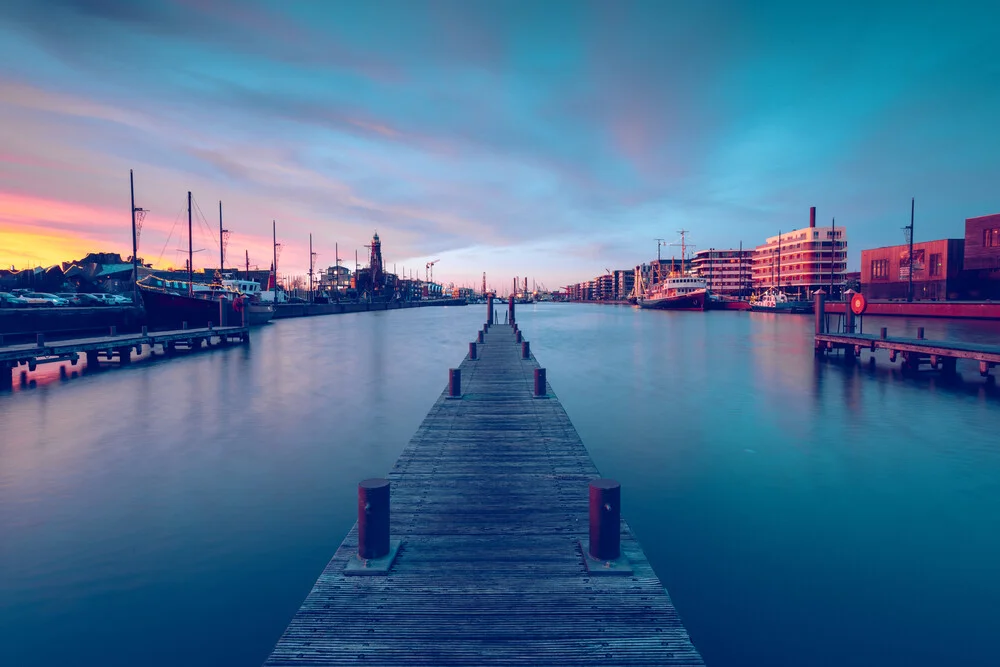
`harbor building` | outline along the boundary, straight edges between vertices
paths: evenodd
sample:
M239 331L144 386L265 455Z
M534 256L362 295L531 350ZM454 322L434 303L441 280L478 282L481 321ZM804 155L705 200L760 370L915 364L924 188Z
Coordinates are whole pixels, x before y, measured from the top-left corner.
M1000 299L1000 213L966 219L965 223L964 256L962 264L968 283L968 299Z
M839 299L843 289L847 267L847 239L845 230L841 227L816 227L815 207L811 207L809 227L783 232L767 239L766 243L755 248L752 265L752 282L755 292L773 288L781 288L786 294L795 294L799 298L808 299L810 294L820 288L832 293L828 298Z
M608 273L595 278L595 287L594 300L611 301L615 299L615 282L612 274Z
M864 250L861 254L861 291L868 299L907 299L911 273L912 271L913 299L918 300L940 300L961 298L965 290L965 280L962 274L965 239L942 239L913 243L913 254L911 262L909 244L905 244Z
M753 290L752 269L754 250L725 249L725 250L708 249L696 252L691 263L692 268L697 277L704 279L710 292L721 295L734 296L748 296Z
M613 274L615 281L615 300L626 300L631 296L634 288L634 283L635 273L631 270L614 270Z

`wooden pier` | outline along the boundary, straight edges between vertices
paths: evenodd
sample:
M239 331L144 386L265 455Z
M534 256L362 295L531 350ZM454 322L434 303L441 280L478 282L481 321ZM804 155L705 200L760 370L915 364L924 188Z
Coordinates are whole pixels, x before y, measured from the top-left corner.
M88 367L93 368L98 365L102 357L106 360L116 359L121 366L130 363L132 351L140 355L144 345L151 348L159 344L163 352L170 354L177 349L195 349L216 343L249 342L249 327L243 326L228 327L209 327L193 329L188 328L166 331L148 332L145 327L138 333L118 334L113 326L107 335L63 340L47 341L44 335L39 334L35 343L4 345L0 337L0 388L9 388L12 384L12 373L20 366L26 366L27 370L34 371L38 364L69 362L76 366L81 355L85 356Z
M627 523L619 518L618 484L600 477L578 435L519 331L509 326L491 326L458 368L449 372L449 387L438 399L388 475L384 510L388 518L388 492L391 487L391 524L386 518L383 557L364 561L357 555L370 549L380 480L368 480L359 487L359 523L349 532L264 665L703 665L675 609ZM589 553L611 542L621 556L595 559Z
M1000 346L958 341L934 341L924 339L924 328L919 326L916 338L889 336L887 328L882 326L878 335L855 332L855 318L867 311L867 302L859 295L854 295L855 302L848 301L843 313L843 332L831 333L826 313L831 312L825 307L825 293L820 289L816 295L814 348L817 357L836 351L841 351L853 358L861 358L863 350L868 350L870 363L874 363L876 350L887 350L890 363L901 359L904 370L917 371L923 366L931 370L939 370L947 374L955 374L959 358L978 362L980 375L993 381L989 371L1000 363Z

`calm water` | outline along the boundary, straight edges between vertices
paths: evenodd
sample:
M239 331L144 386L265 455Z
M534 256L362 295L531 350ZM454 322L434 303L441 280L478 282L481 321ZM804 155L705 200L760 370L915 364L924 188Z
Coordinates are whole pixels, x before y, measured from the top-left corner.
M876 369L813 361L809 318L740 313L654 313L618 307L543 305L519 309L521 326L602 473L622 481L625 513L709 665L996 665L1000 659L1000 393L984 386L975 369L962 367L966 383L950 387L929 378L904 379L884 361ZM251 347L210 352L62 381L51 367L36 387L0 394L0 665L256 665L262 662L355 518L355 482L387 471L446 383L446 369L459 363L483 316L483 306L284 320L258 331ZM928 337L1000 340L1000 325L989 323L874 321L866 329L886 324L895 332L925 324Z

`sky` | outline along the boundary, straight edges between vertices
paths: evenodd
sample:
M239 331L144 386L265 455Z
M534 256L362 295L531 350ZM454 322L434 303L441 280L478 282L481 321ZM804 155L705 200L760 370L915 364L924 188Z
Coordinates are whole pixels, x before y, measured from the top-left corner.
M423 1L314 2L235 0L3 0L0 12L0 266L44 266L99 250L131 255L129 169L135 172L136 205L149 210L140 233L139 256L157 265L183 265L187 243L186 192L194 192L195 267L216 266L219 200L230 235L226 257L269 268L272 220L276 221L281 274L305 274L311 232L318 267L335 264L335 243L348 266L377 230L387 266L424 276L426 261L435 260L435 280L479 286L483 271L496 289L523 275L551 289L655 258L658 237L676 243L683 228L694 250L756 245L778 232L808 225L809 206L816 206L818 221L847 229L850 269L858 269L861 249L900 243L916 196L915 240L964 236L964 218L1000 212L1000 71L994 3L743 2Z

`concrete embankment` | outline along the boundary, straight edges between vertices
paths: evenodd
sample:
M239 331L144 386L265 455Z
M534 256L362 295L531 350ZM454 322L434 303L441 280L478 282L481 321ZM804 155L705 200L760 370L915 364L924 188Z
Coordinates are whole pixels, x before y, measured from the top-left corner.
M406 308L438 306L463 306L467 304L464 299L439 299L435 300L406 302L365 303L292 304L278 304L274 319L280 319L296 317L306 317L347 313L392 310Z

